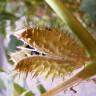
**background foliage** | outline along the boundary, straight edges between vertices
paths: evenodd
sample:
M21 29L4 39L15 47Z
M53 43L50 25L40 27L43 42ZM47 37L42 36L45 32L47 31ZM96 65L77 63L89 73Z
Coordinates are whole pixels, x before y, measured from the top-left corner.
M70 30L57 16L52 10L45 2L44 0L0 0L0 51L0 57L3 57L1 58L0 59L0 96L33 96L35 95L35 93L29 90L26 89L29 89L25 86L22 86L14 80L15 78L14 74L11 73L12 68L14 64L13 63L10 59L10 56L8 55L10 52L14 52L17 50L16 46L21 45L22 45L22 42L18 40L16 40L18 39L11 34L14 34L14 31L21 29L24 27L30 26L34 26L38 25L43 26L56 27L67 32L67 31L70 32ZM78 19L92 34L95 38L96 30L95 32L96 28L96 0L62 0L62 2L66 4L66 5ZM42 93L46 92L46 90L43 85L39 82L39 86L37 86L38 89L40 93ZM7 59L6 62L2 62L6 59L7 57ZM25 83L27 81L24 81L24 85ZM8 92L7 95L6 94L6 92ZM9 62L7 62L8 59ZM11 86L10 88L8 87ZM4 78L5 77L7 78Z

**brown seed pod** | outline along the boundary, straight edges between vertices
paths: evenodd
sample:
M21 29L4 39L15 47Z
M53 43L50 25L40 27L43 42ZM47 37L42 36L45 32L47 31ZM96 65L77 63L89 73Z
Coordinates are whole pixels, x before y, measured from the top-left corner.
M78 60L76 63L76 60L67 60L60 58L45 56L34 56L33 54L33 56L25 58L24 58L17 63L15 69L19 72L29 73L32 72L34 73L35 71L34 77L39 75L40 74L45 72L47 73L45 77L48 77L51 73L54 77L54 75L57 76L62 76L63 73L63 76L69 72L73 72L71 71L73 70L80 67ZM76 64L77 63L79 64Z
M54 28L53 29L45 27L37 27L33 28L29 28L20 34L20 38L24 40L26 43L30 45L34 48L36 48L42 51L47 53L47 55L45 56L33 56L25 58L21 60L16 64L16 68L14 68L20 72L27 72L25 73L32 72L34 69L35 71L35 76L39 75L40 71L42 73L41 71L47 71L47 76L52 73L55 74L52 76L57 76L62 74L65 75L65 74L70 72L84 65L87 58L84 49L79 46L76 42L63 32L61 32L58 30Z

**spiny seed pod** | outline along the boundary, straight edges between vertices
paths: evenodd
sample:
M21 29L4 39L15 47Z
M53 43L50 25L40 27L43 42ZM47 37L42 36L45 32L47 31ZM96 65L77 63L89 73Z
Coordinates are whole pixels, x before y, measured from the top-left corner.
M30 72L33 72L35 77L42 73L46 71L46 77L47 77L51 74L54 76L52 77L59 76L63 76L68 73L71 72L76 69L79 68L84 65L87 60L87 58L85 52L76 42L63 32L61 32L58 30L54 28L40 27L37 27L33 28L29 28L25 30L25 31L20 34L20 38L22 39L28 44L34 48L36 48L46 53L48 53L44 56L32 56L24 58L21 60L17 62L15 69L19 71L20 72L25 72L26 74Z

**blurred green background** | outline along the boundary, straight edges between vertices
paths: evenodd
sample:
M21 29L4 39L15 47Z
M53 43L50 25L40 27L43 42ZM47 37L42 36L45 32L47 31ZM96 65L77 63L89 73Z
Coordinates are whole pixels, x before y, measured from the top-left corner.
M9 53L11 52L15 52L17 50L16 46L21 45L22 45L22 42L19 40L14 36L13 37L14 32L25 27L32 26L43 26L54 27L58 28L67 32L71 32L69 28L63 23L53 11L47 4L44 0L0 0L0 96L38 96L43 93L47 91L47 88L44 87L44 84L42 84L42 80L41 80L37 78L31 82L35 82L31 87L29 86L31 81L27 78L27 81L26 78L21 76L22 78L21 80L17 75L16 77L14 72L12 72L14 64L10 59ZM94 37L96 40L96 0L61 0L70 10L76 17L88 30ZM94 81L96 82L95 78ZM62 96L64 95L59 95ZM71 96L70 94L69 96ZM74 38L74 35L73 36ZM36 88L38 89L35 89ZM38 91L35 91L36 90ZM96 94L94 95L95 96Z

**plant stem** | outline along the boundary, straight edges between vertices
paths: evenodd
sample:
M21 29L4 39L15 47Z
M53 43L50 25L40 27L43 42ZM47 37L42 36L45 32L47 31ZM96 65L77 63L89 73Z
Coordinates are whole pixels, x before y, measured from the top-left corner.
M87 48L88 53L89 51L90 56L96 56L96 52L95 54L96 50L96 42L91 35L90 33L89 35L89 33L80 23L72 14L64 5L61 1L60 3L60 0L46 0L46 1L54 10L64 22L66 22L68 25L78 37L86 48ZM96 74L96 71L94 71L95 69L93 68L96 68L96 63L95 65L96 61L96 60L94 61L92 61L92 63L88 65L87 65L85 69L81 71L79 75L81 77L82 75L84 79L84 77L89 77L93 75L93 73ZM92 74L90 73L93 72ZM81 33L82 31L82 35Z
M76 76L62 83L56 87L51 90L50 90L42 95L43 96L54 96L58 93L62 91L67 89L68 87L72 87L74 84L79 83L83 80L81 79Z
M70 79L64 82L52 89L42 95L43 96L54 96L58 93L62 91L67 89L68 88L72 87L74 84L78 84L82 81L88 78L96 73L96 63L95 62L91 64L90 64L80 72L76 75ZM95 64L94 65L94 63L95 63ZM92 65L93 65L93 66L92 67ZM86 74L85 75L85 73L86 73Z
M73 16L71 12L70 12L68 8L65 7L64 3L61 2L61 0L45 0L53 9L57 14L63 21L64 22L66 23L77 36L85 47L86 47L87 51L92 55L90 56L96 56L96 54L93 53L96 52L96 42L90 34L80 23L75 17L76 16Z
M83 79L84 80L89 78L94 75L96 75L96 61L91 62L93 63L87 64L87 65L82 71L77 74L78 77Z
M94 56L96 57L96 42L93 38L89 33L80 23L72 14L69 10L69 9L65 7L63 3L59 0L45 0L53 9L57 14L63 21L64 22L67 24L68 24L68 25L77 36L85 47L89 53L91 57ZM41 96L52 96L56 95L59 92L63 90L65 90L73 85L77 83L80 83L80 81L84 80L96 74L96 60L93 61L89 64L80 72L75 76L74 77L70 79L65 82L64 82L51 90Z

